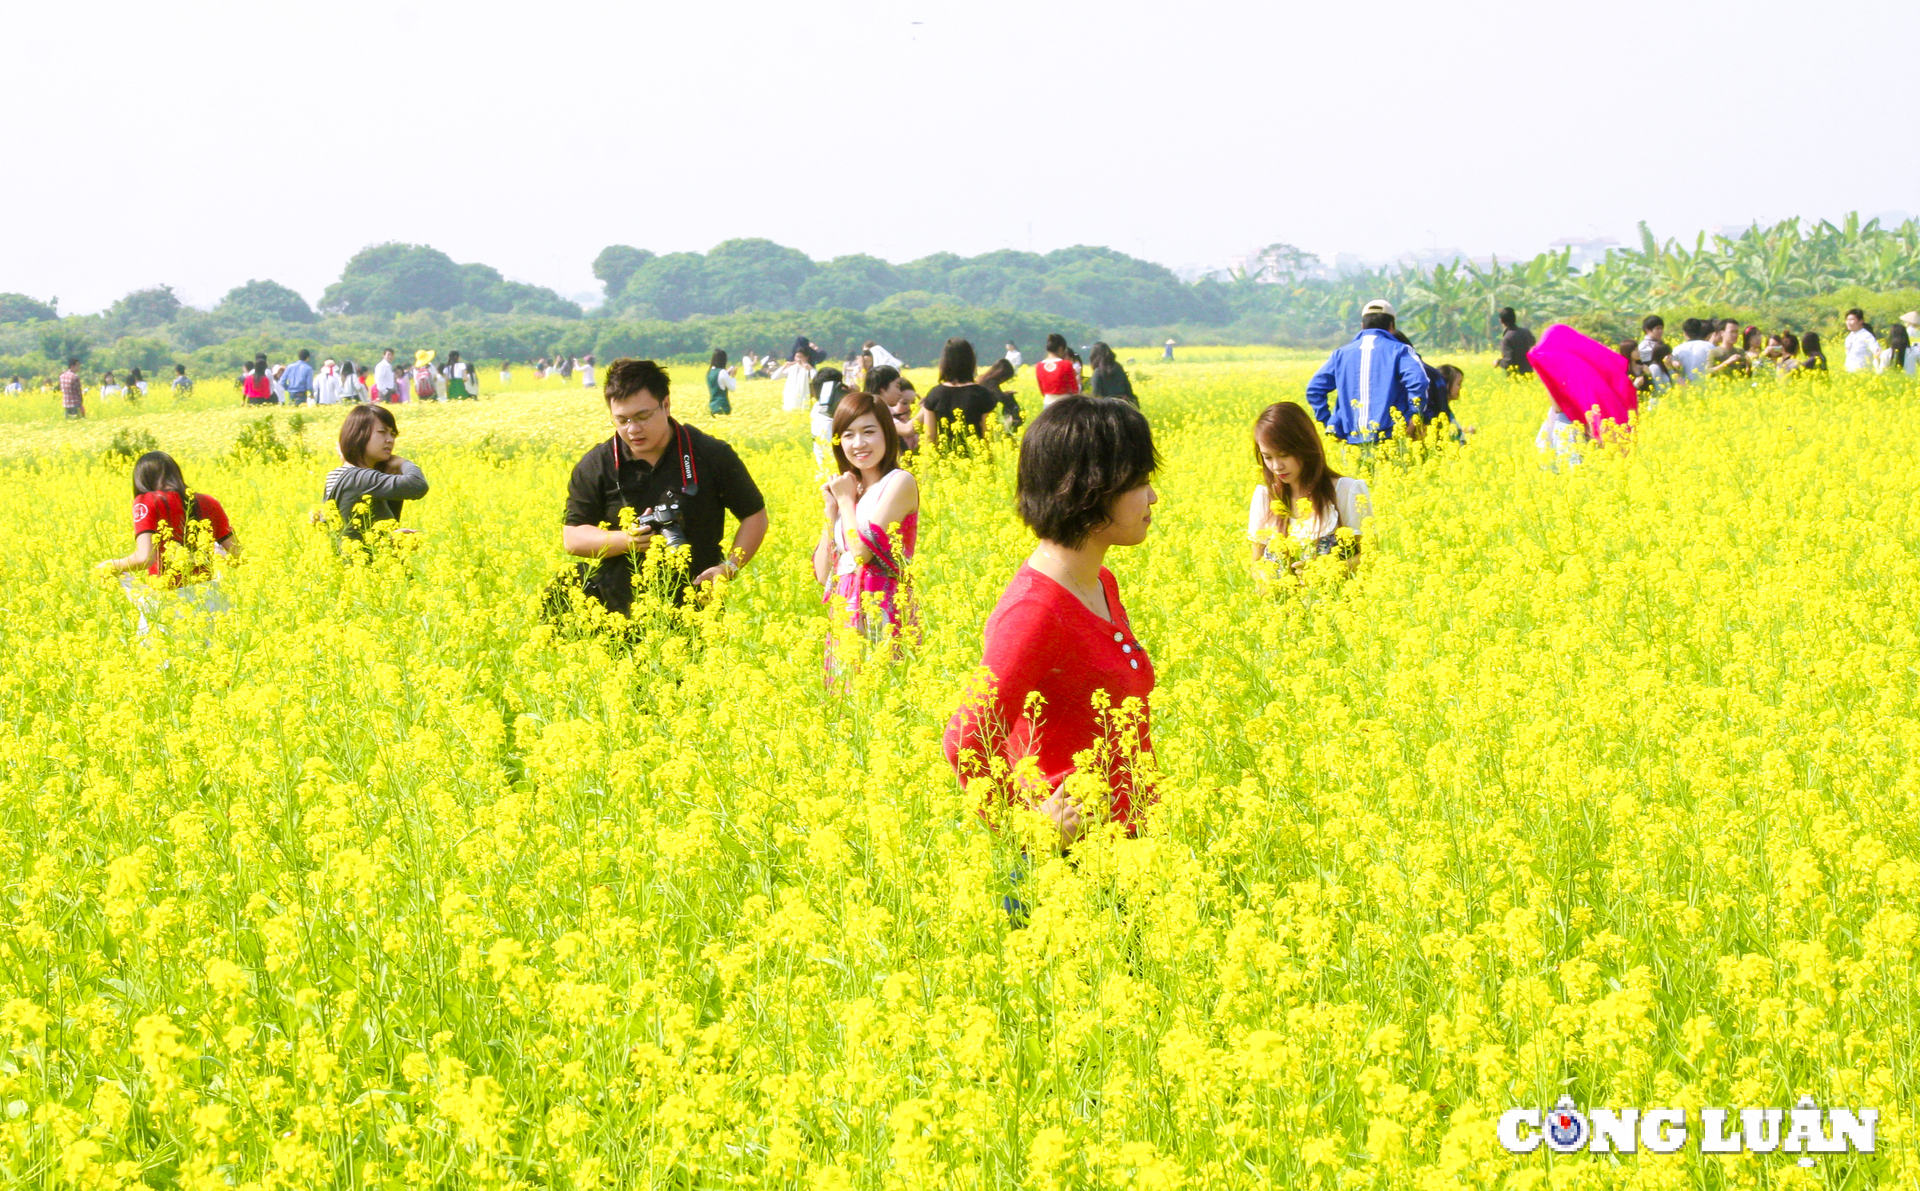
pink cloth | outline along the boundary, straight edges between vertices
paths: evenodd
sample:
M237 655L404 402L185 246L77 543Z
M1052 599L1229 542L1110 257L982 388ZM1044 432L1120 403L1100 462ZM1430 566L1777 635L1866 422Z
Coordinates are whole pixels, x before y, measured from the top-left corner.
M917 631L918 621L910 587L904 586L905 571L916 550L918 512L909 513L900 526L899 550L885 527L870 523L860 528L861 540L874 555L848 572L833 575L822 599L830 609L835 628L844 623L873 643L878 643L889 633L903 635ZM837 671L831 630L826 649L826 665L830 675Z
M1639 404L1626 359L1618 352L1562 323L1550 326L1527 356L1557 407L1571 419L1584 425L1595 440L1603 440L1603 423L1612 422L1625 433Z

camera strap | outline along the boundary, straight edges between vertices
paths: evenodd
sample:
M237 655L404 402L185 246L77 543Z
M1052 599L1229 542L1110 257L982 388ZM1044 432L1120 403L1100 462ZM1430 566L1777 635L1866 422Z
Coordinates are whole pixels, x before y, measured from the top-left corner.
M696 495L699 491L697 465L694 459L691 437L685 426L675 422L675 427L679 461L680 495ZM632 498L625 486L622 470L621 440L616 433L610 445L613 461L614 477L623 502L637 514L643 511L643 506Z

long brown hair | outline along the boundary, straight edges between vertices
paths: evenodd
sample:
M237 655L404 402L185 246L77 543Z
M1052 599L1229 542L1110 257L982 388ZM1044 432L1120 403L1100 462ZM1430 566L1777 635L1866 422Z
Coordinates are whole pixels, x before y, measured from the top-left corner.
M190 494L178 463L168 454L157 450L148 452L139 457L133 469L132 484L135 496L166 492L175 494L182 501L183 515L188 520L200 520L198 495Z
M1294 403L1282 402L1268 406L1256 420L1253 434L1256 455L1270 499L1278 504L1280 511L1276 513L1276 532L1281 535L1288 534L1296 502L1303 497L1310 499L1317 519L1336 506L1336 481L1343 477L1328 464L1318 426L1304 408ZM1301 465L1300 491L1296 492L1288 485L1281 485L1260 456L1263 445L1270 454L1295 457Z
M862 391L847 394L840 401L832 421L832 452L841 472L858 475L858 470L845 455L840 440L841 434L859 418L871 413L880 425L885 445L877 470L882 477L897 468L901 448L898 431L889 409L875 393Z

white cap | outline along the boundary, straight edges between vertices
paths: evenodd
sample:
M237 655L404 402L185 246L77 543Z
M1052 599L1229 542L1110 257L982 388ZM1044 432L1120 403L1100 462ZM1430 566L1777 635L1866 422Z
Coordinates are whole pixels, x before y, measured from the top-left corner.
M1362 309L1362 315L1378 313L1383 313L1391 316L1396 314L1394 307L1384 299L1375 299L1368 302Z

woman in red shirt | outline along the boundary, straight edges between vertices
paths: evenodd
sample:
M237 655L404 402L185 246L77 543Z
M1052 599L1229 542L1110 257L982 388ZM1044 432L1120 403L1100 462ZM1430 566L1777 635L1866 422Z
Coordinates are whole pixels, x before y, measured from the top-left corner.
M133 469L135 550L131 555L99 563L100 570L122 574L122 585L141 615L139 634L144 637L149 630L149 617L161 607L151 584L137 583L127 572L143 570L164 588L178 590L190 603L204 611L218 611L226 608L209 565L208 550L237 557L240 546L221 505L209 495L189 493L177 462L165 452L153 451L140 456Z
M268 373L266 356L260 355L243 377L242 390L247 405L260 405L273 403L274 399Z
M1132 833L1137 829L1139 804L1150 794L1142 761L1151 756L1147 701L1156 680L1151 662L1130 627L1114 577L1102 564L1109 547L1138 545L1146 536L1157 497L1149 481L1159 462L1147 422L1138 409L1118 399L1080 398L1052 403L1028 426L1021 447L1016 490L1022 518L1041 540L1009 585L986 624L983 665L990 673L990 688L956 712L945 734L945 750L962 781L989 776L1004 798L1035 805L1059 825L1063 847L1083 831L1082 808L1062 791L1062 782L1075 771L1074 754L1093 749L1093 772L1103 777L1108 806L1083 808L1096 819L1103 814Z
M1071 357L1071 352L1063 336L1055 333L1048 336L1046 343L1046 358L1035 366L1035 375L1043 400L1043 406L1050 405L1060 397L1079 394L1081 390L1077 366Z

